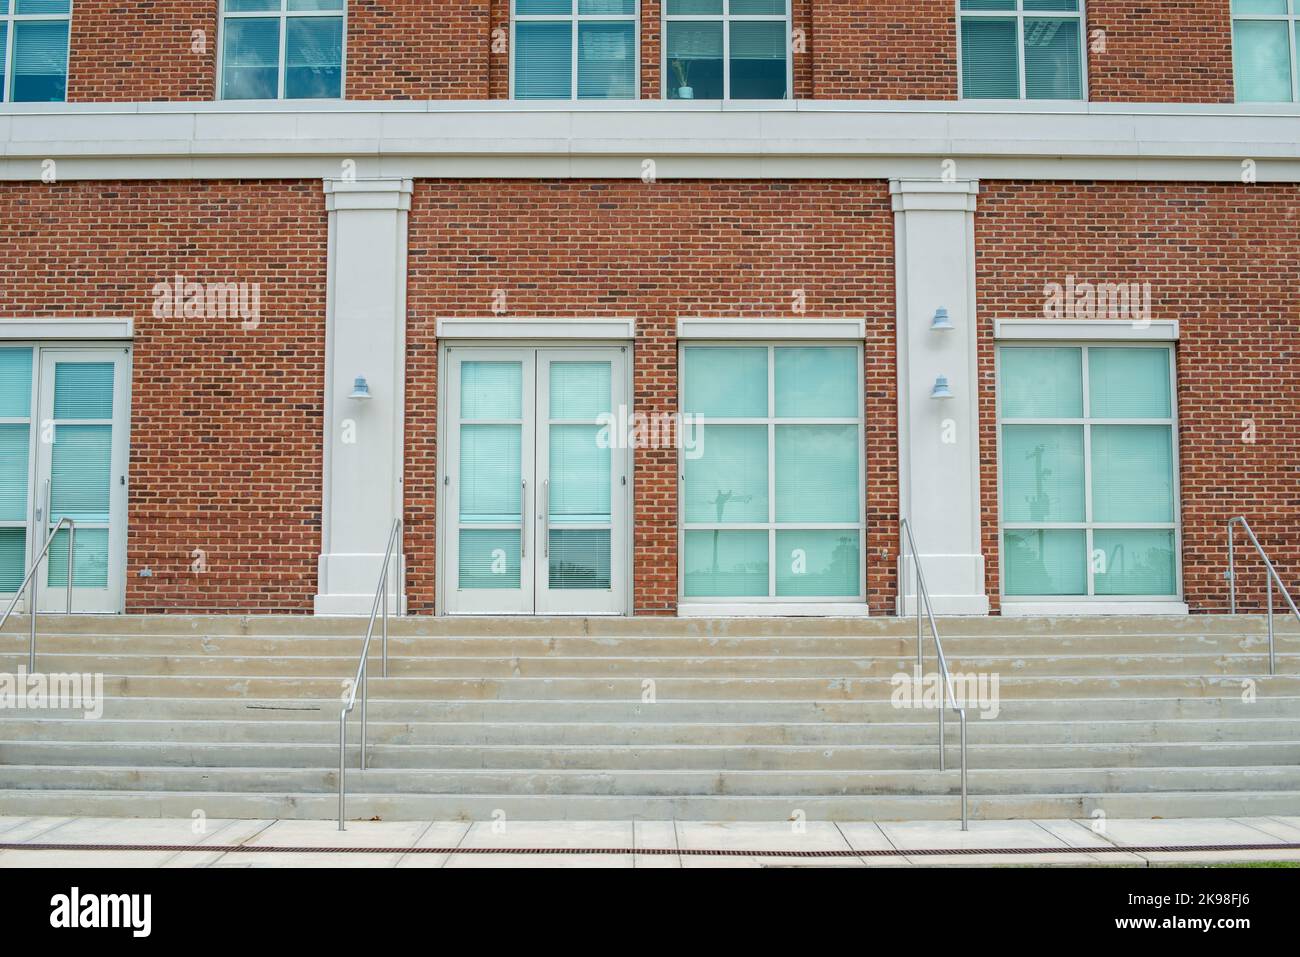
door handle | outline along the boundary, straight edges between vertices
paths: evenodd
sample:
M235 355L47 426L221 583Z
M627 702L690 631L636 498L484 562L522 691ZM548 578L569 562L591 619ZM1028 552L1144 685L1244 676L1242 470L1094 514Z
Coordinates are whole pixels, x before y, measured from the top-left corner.
M542 518L543 526L542 530L543 538L543 556L549 558L549 480L543 480L543 513Z
M43 495L37 504L35 511L35 523L38 527L42 526L50 502L51 480L47 478L44 484ZM44 532L42 532L41 539L44 539Z
M527 483L524 479L521 484L522 488L521 495L521 559L528 557L527 556L528 512L527 507Z

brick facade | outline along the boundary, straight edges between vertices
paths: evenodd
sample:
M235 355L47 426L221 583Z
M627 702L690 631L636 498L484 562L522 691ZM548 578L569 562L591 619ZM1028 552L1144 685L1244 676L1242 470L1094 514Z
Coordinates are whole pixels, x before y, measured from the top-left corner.
M104 0L76 0L71 18L67 100L73 102L172 101L212 101L216 95L216 66L218 51L218 0L159 0L150 4L122 4Z
M486 181L419 181L415 187L409 237L407 450L406 479L411 608L428 613L434 598L437 317L480 317L491 314L493 290L505 290L509 315L535 317L619 317L636 319L633 385L637 411L674 411L677 407L676 320L681 317L799 318L792 310L794 290L804 289L807 316L866 318L867 594L875 615L893 610L897 509L897 417L892 225L887 188L884 182L764 182ZM635 613L672 614L677 598L677 456L674 450L638 450L634 493Z
M1300 272L1300 187L1293 185L1026 183L984 183L976 214L977 290L980 312L981 478L989 595L998 596L997 493L993 319L1042 317L1044 283L1064 281L1067 274L1096 281L1151 282L1153 319L1179 319L1181 336L1176 348L1185 597L1194 612L1227 611L1225 521L1245 514L1277 565L1291 569L1300 568L1300 535L1295 520L1300 501L1300 295L1294 279ZM1264 580L1260 563L1243 549L1239 593L1245 609L1261 608Z
M348 0L345 95L351 99L486 99L489 95L488 63L490 52L489 0Z
M106 182L48 185L0 183L0 319L123 317L135 320L130 453L126 611L135 613L201 611L311 612L320 546L322 403L324 383L326 215L319 181L299 182ZM197 282L260 283L260 324L246 331L237 319L213 320L153 317L154 283L171 281L176 274ZM207 571L191 571L195 548L205 552Z
M1089 98L1095 101L1231 103L1234 98L1230 0L1155 0L1137 5L1125 0L1087 0L1088 39Z

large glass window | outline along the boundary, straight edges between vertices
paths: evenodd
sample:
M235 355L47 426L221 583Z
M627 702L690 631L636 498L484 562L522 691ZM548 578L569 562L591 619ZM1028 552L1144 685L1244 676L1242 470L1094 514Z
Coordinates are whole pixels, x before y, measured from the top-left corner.
M1297 69L1297 51L1300 46L1300 0L1232 0L1233 59L1236 99L1241 102L1288 102L1300 100L1300 73Z
M638 0L512 0L513 25L512 64L512 96L517 99L634 99L638 97Z
M789 0L665 0L664 89L668 99L784 99L790 97L790 39Z
M960 18L961 97L966 98L1053 99L1083 99L1084 21L1082 0L959 0Z
M1105 596L1174 598L1179 594L1176 458L1171 350L1165 346L1014 346L999 348L999 408L1003 594L1029 598Z
M42 102L66 100L70 14L70 0L0 0L0 102Z
M744 345L692 345L684 348L681 412L699 417L701 456L681 460L682 591L685 598L824 599L861 599L864 502L861 453L862 431L861 351L856 345Z
M342 98L345 0L223 0L220 88L221 99L275 99Z

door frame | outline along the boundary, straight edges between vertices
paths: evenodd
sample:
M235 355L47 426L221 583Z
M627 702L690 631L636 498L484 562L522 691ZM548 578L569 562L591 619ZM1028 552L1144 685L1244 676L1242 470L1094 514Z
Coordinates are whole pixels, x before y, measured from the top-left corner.
M635 364L634 340L618 338L533 338L498 338L444 338L439 341L435 471L437 487L435 521L435 614L439 616L510 616L541 617L535 612L449 612L447 598L449 569L447 540L457 523L448 519L448 487L451 443L445 441L452 426L448 393L453 377L450 373L452 354L471 350L478 354L507 353L511 351L547 349L568 352L622 350L625 358L622 388L613 388L615 399L626 407L630 414L633 410ZM633 612L635 575L633 563L636 491L633 449L613 449L615 467L621 464L627 479L621 554L623 573L620 577L624 596L621 610L606 612L576 612L562 617L630 616ZM536 534L529 537L530 548L536 545Z

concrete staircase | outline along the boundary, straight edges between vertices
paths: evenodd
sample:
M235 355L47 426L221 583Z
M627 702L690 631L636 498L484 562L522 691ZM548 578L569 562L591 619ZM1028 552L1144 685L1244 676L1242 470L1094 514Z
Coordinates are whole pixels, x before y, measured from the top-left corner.
M487 819L497 810L517 819L682 818L712 820L781 820L801 810L811 820L950 818L958 815L957 725L949 723L949 771L938 772L935 711L894 707L892 677L914 665L915 624L907 620L423 619L396 621L390 641L390 677L370 679L370 770L349 772L350 818ZM1194 616L1185 618L951 619L939 623L953 672L998 675L1000 714L990 721L970 715L970 810L975 818L1086 817L1099 809L1112 818L1300 814L1300 628L1279 618L1279 676L1268 677L1263 617ZM101 720L85 720L71 713L0 708L0 814L328 818L336 813L337 721L346 680L355 670L364 624L355 620L277 617L50 617L42 620L37 667L46 672L103 672L106 698ZM0 673L26 665L26 621L14 619L0 639ZM356 768L359 709L350 720L349 768Z

